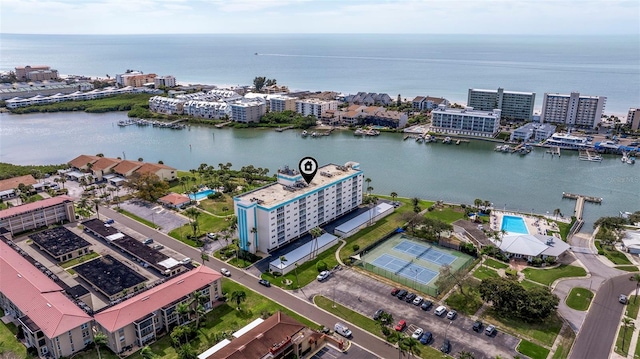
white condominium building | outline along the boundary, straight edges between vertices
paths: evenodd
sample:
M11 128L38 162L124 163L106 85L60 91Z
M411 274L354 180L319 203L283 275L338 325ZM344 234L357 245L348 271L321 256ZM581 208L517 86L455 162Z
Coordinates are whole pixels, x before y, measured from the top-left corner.
M240 247L253 253L257 251L268 252L303 236L311 229L325 224L357 208L362 202L363 173L358 162L348 162L343 166L331 164L320 167L310 184L306 183L299 172L288 168L278 170L278 182L240 195L234 198L234 210L238 220L238 228Z
M325 101L317 99L306 99L302 100L295 101L296 108L296 112L301 114L304 116L312 115L316 117L316 118L320 118L325 111L330 110L337 110L338 106L338 101Z
M269 98L269 106L271 112L282 112L288 110L292 111L296 111L296 102L297 98L293 97L285 96L274 96Z
M171 98L160 96L154 96L149 99L149 110L153 112L165 114L182 114L183 112L184 105L186 101L185 99L177 98Z
M630 108L627 118L627 123L631 125L631 130L636 131L640 128L640 108Z
M437 110L432 110L432 123L431 128L434 132L451 134L484 137L494 137L497 133L499 129L500 123L501 110L495 109L491 112L483 111L479 111L469 107L465 109L459 109L447 108L443 105L439 105Z
M230 104L231 110L231 120L236 122L249 123L253 122L257 123L266 112L266 102L262 99L244 99Z
M191 116L209 119L219 119L224 117L225 115L230 116L231 114L230 108L228 104L223 102L214 102L191 100L184 103L183 108L183 113Z
M162 86L167 87L175 87L176 85L176 80L174 76L169 75L167 76L159 76L154 78L154 82L155 88L158 88Z
M535 93L527 92L504 91L501 87L496 90L474 89L469 89L467 105L481 111L491 111L494 109L501 109L501 118L508 120L525 120L527 121L532 119L535 100Z
M594 129L600 123L606 101L606 97L600 96L582 96L577 92L573 92L569 95L565 94L553 94L545 93L544 96L541 118L542 122L557 123L564 124L570 127L577 127Z

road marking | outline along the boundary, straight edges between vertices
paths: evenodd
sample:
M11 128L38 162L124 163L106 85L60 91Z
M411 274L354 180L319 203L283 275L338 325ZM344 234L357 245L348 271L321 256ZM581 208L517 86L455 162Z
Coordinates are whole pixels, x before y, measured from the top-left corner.
M569 248L575 253L578 253L593 254L593 253L590 248L584 247L575 247L573 246Z

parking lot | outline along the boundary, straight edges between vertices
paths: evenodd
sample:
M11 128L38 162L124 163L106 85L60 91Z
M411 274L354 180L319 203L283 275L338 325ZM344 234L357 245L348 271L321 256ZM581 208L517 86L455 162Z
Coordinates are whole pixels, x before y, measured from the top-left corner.
M456 356L461 351L466 351L474 353L475 358L494 358L498 355L505 357L513 357L519 354L514 349L520 340L499 330L491 338L482 332L478 333L473 331L472 327L475 320L458 314L456 318L452 320L437 316L432 312L440 303L436 303L427 311L423 311L420 307L391 296L393 285L384 283L348 267L342 267L343 269L333 272L331 276L322 282L315 281L300 290L296 291L296 294L310 300L316 295L322 295L370 318L378 308L393 314L394 324L403 318L407 323L406 335L413 334L408 328L414 329L419 327L433 334L434 339L429 345L439 350L445 337L451 341L451 355Z
M371 353L357 346L352 344L348 351L344 353L334 347L330 345L326 345L316 353L309 358L313 359L334 359L338 358L355 359L372 359L377 357L372 355Z
M126 211L136 215L149 221L160 227L160 231L164 233L168 233L172 230L190 222L187 218L163 207L157 204L147 202L139 200L130 200L120 204L120 207Z

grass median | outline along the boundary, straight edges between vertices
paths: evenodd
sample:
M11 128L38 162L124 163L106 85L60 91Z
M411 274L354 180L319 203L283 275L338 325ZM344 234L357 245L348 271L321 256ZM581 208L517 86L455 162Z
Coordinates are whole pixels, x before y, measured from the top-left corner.
M120 208L121 209L117 209L117 212L143 224L152 228L156 229L160 229L162 228L156 225L152 222L145 219L125 210Z
M539 323L528 323L518 319L508 318L498 314L492 309L492 308L487 310L482 314L483 318L489 319L497 325L499 330L502 330L514 334L518 334L548 347L552 346L556 338L562 327L562 319L556 314Z
M549 349L543 347L523 339L518 346L517 351L533 359L546 359L550 351Z
M325 263L327 268L330 269L338 264L335 254L339 244L337 244L323 252L315 259L304 263L283 276L275 276L270 273L263 273L261 277L270 281L274 285L286 289L295 289L299 287L303 287L315 280L319 272L317 269L317 264L320 260ZM287 283L291 283L288 286Z
M570 308L581 311L586 311L589 307L590 303L594 296L593 292L585 288L577 287L571 288L571 290L566 300L566 303Z
M576 266L566 265L562 265L553 268L545 269L541 269L527 268L523 270L526 278L533 281L540 283L544 285L550 285L556 280L561 278L572 277L582 277L586 276L586 272L584 268Z

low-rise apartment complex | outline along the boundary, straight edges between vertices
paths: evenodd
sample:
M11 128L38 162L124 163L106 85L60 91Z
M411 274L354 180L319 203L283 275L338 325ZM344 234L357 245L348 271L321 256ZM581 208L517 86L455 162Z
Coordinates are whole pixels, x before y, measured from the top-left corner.
M337 110L338 106L338 101L328 101L312 98L308 99L298 100L295 102L296 108L296 112L304 116L312 115L319 119L323 114L325 112L329 110Z
M438 109L432 111L432 119L431 130L438 133L483 137L494 137L498 132L500 124L500 110L495 108L492 112L483 111L479 111L472 108L458 109L447 108L443 105L439 105Z
M15 67L15 74L18 81L33 81L54 80L58 78L58 71L47 66L42 65L38 66L28 66Z
M75 214L72 197L63 195L13 207L0 211L0 227L4 227L12 234L20 233L22 232L65 222L75 222Z
M595 129L600 122L606 103L606 97L600 96L591 96L581 95L577 92L571 92L571 94L555 94L545 93L544 96L541 118L543 122L550 123L563 124L569 127L577 127L582 128Z
M449 101L443 98L432 97L428 96L416 96L412 101L412 106L415 111L430 111L434 109L438 108L439 105L443 105L448 108L449 104Z
M357 208L362 202L362 190L363 174L358 163L349 161L343 166L331 164L320 167L310 184L306 183L299 172L286 167L277 171L278 182L240 195L234 198L234 210L238 220L238 231L241 248L253 253L257 251L268 252L305 235L311 229L325 224Z
M556 129L556 125L546 124L532 123L528 123L513 131L510 137L510 141L521 141L525 142L532 141L539 142L547 139L555 133Z
M467 106L472 107L476 110L483 111L493 111L493 109L501 109L501 118L506 120L527 121L532 119L535 100L535 93L527 92L504 91L501 87L496 90L470 89L469 88Z

